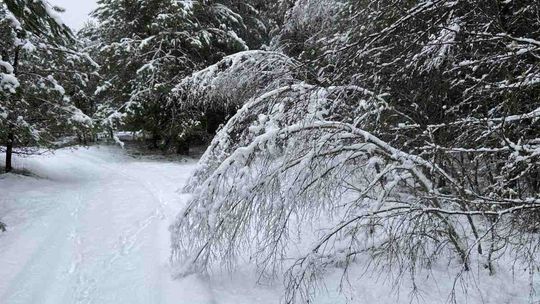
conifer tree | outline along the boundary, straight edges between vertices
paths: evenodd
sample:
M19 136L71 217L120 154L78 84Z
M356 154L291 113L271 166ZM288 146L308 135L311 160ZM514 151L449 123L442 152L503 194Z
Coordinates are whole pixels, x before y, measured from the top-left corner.
M152 136L153 146L167 149L176 144L178 150L185 150L182 144L190 133L205 120L204 115L196 110L189 112L177 109L182 100L170 100L170 91L181 79L195 71L220 60L223 56L247 49L252 46L259 46L266 35L266 28L257 18L257 12L253 7L228 1L200 1L182 2L170 0L100 0L94 15L99 21L99 42L95 46L95 56L102 67L101 72L104 78L96 90L96 97L102 101L97 115L102 119L101 124L112 130L122 121L128 129L144 131Z
M31 153L40 147L51 147L60 136L72 134L77 130L83 130L92 123L72 102L60 80L73 71L77 61L83 60L83 56L70 48L74 42L74 38L69 28L63 24L58 14L60 10L52 7L46 1L16 0L8 0L0 3L0 139L6 155L5 170L8 172L12 170L12 154L17 153Z
M286 263L284 300L288 303L311 303L315 288L337 270L347 277L358 262L366 273L388 271L399 279L408 271L414 279L419 272L430 268L445 257L461 269L455 280L471 269L492 275L508 266L496 262L510 259L531 273L538 269L539 196L540 148L540 26L538 1L417 0L413 1L365 0L293 0L272 40L274 50L283 52L281 62L302 62L297 65L282 64L278 74L263 70L274 77L261 82L261 70L276 54L238 54L182 80L177 89L199 104L215 104L215 100L231 100L243 106L215 136L185 190L195 194L171 227L173 258L179 265L179 276L238 261L238 256L247 254L259 267L261 277L272 276ZM293 243L299 239L309 239L313 230L321 231L300 255ZM238 83L253 89L247 94L238 88ZM449 297L455 302L455 288Z

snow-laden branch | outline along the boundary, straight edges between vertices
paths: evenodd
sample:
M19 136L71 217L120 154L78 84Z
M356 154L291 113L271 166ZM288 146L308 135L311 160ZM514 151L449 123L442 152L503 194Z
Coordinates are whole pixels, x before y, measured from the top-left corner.
M242 106L255 92L270 91L288 83L294 82L293 69L295 65L294 60L279 52L257 50L242 52L228 56L219 62L193 74L183 80L173 89L172 98L180 101L183 108L221 109L228 109Z
M478 262L493 274L496 260L502 256L527 257L529 265L535 264L528 244L536 241L540 208L538 173L540 149L538 101L538 44L519 22L520 18L532 20L534 5L526 4L531 11L515 9L517 4L508 2L489 12L473 1L425 1L411 2L399 7L384 1L376 1L367 6L353 1L336 10L348 21L333 25L329 16L310 20L305 13L320 8L321 0L303 0L295 3L288 16L292 18L277 38L285 50L297 56L303 63L295 65L292 82L284 85L278 77L259 89L254 85L237 100L225 91L236 86L218 82L220 70L215 66L189 79L179 96L190 97L190 86L203 97L194 103L210 107L216 96L234 100L240 109L221 129L204 155L185 190L193 193L192 199L171 227L174 261L181 266L179 275L203 270L216 265L234 266L235 258L246 255L259 266L262 276L271 273L284 264L289 269L286 274L286 302L307 301L312 287L330 271L341 270L345 273L358 260L368 258L373 268L397 269L398 276L408 270L414 278L419 268L428 268L442 256L465 271ZM249 75L256 82L258 76L252 65L239 66L238 72L222 75L231 81L240 75ZM500 25L485 17L499 14L499 9L517 12L515 16L502 18ZM291 242L304 242L292 254Z

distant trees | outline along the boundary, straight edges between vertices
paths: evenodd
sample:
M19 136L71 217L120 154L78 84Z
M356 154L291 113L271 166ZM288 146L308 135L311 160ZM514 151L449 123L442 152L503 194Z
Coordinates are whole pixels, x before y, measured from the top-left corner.
M90 118L81 112L70 99L70 95L76 92L76 81L84 82L86 76L77 72L77 66L89 59L70 48L75 41L70 30L62 23L54 8L44 1L16 0L7 0L0 3L0 141L6 154L5 171L12 171L12 153L29 153L36 148L49 146L62 135L82 133L91 126ZM65 91L69 88L73 88L72 92Z
M86 29L81 32L82 37L91 41L90 48L92 55L101 66L100 73L103 78L97 86L95 94L99 104L96 115L105 129L116 129L120 123L125 128L137 131L141 130L151 135L154 148L184 150L189 135L204 127L207 122L206 113L193 110L177 110L183 101L170 98L171 89L181 80L193 72L218 61L225 55L260 46L267 36L267 30L263 22L259 20L255 8L243 2L231 1L191 1L155 0L128 0L118 1L100 0L94 15L98 20L97 30Z
M309 299L313 285L332 269L341 269L346 275L351 266L364 255L374 260L373 267L395 270L398 278L408 270L413 276L419 268L429 268L441 257L446 257L466 271L474 264L484 267L489 274L496 272L495 260L509 255L533 273L538 265L538 220L540 197L540 19L540 6L534 1L405 1L398 5L393 1L340 1L298 0L285 12L284 23L273 37L272 48L289 56L281 61L296 63L279 70L263 70L269 81L260 83L260 67L269 57L245 53L244 64L230 64L234 57L184 79L178 89L186 96L196 95L202 103L213 103L218 96L244 105L217 134L186 190L196 194L171 228L174 260L183 264L183 274L211 267L213 262L233 264L239 253L249 251L251 259L257 262L262 275L271 273L289 258L289 240L315 227L322 228L313 243L288 266L286 302L290 303ZM247 87L259 88L248 94L236 89L236 78Z

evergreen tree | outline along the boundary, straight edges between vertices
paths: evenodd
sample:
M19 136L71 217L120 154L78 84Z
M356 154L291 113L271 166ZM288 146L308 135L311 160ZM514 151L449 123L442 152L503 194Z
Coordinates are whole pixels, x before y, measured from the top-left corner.
M0 51L1 55L0 66L0 142L5 148L6 155L5 170L8 172L12 170L12 153L31 153L38 147L51 147L60 136L73 133L90 126L91 122L73 103L60 80L78 78L70 74L74 72L77 65L86 57L69 48L75 42L71 31L61 21L57 11L45 1L19 0L8 0L0 3Z
M220 60L223 56L247 49L252 46L259 46L266 36L266 28L256 17L257 11L252 7L240 2L221 1L129 0L101 0L94 14L100 22L98 31L99 41L95 46L94 53L102 68L100 73L104 78L95 93L101 101L99 115L103 125L112 130L121 122L126 124L126 128L134 130L142 130L152 135L153 146L167 149L174 145L180 150L185 150L184 142L190 133L205 121L204 113L194 110L189 112L178 109L182 101L169 98L172 89L181 79L195 71ZM237 11L242 11L246 15L240 15Z

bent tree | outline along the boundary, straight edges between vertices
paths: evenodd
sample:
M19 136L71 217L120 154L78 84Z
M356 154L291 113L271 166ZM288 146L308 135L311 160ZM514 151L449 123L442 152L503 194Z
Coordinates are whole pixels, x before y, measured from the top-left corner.
M280 31L267 54L248 53L230 58L182 80L175 91L203 107L224 106L233 101L242 107L217 134L185 189L194 195L171 227L173 260L178 266L178 277L223 266L233 268L245 259L256 263L261 278L272 277L286 268L284 303L311 303L318 287L335 272L343 273L344 282L360 274L384 273L398 285L407 274L413 280L440 263L462 280L473 272L494 275L501 269L523 269L530 273L531 284L539 269L540 153L540 73L539 8L537 1L406 1L397 7L394 1L298 0L287 13L287 23ZM266 67L276 52L283 52L284 61L294 63L275 70ZM238 82L257 89L247 94L236 88ZM454 285L450 299L457 304L461 302ZM269 75L262 82L260 74Z

